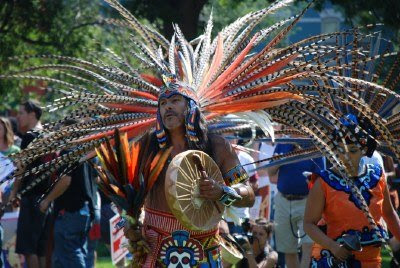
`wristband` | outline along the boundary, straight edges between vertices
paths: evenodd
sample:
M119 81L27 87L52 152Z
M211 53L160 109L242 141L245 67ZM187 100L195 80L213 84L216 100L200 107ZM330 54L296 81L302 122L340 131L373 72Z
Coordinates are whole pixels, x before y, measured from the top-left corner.
M232 205L235 201L243 199L242 198L236 191L236 190L231 187L227 186L223 185L225 186L222 186L223 191L223 195L222 196L219 200L224 206L228 207Z

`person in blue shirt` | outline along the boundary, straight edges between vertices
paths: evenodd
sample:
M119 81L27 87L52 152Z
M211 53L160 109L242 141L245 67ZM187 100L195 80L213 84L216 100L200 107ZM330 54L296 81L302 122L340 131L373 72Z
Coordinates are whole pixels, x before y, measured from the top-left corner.
M302 172L318 172L324 168L324 162L322 158L315 158L279 166L275 166L268 168L268 174L271 181L277 181L277 186L278 192L275 198L275 221L276 227L275 231L276 247L277 251L285 254L285 263L288 268L309 267L309 263L311 251L312 241L304 232L303 227L303 221L306 199L309 190L308 188L307 179ZM284 154L296 150L296 145L292 144L278 144L275 150L274 154ZM301 245L302 255L301 262L298 258L298 249Z

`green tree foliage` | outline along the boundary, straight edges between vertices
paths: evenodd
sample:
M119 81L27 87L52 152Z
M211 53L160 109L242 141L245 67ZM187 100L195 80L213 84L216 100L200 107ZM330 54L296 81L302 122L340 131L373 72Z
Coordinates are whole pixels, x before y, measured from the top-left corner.
M139 0L127 0L121 2L130 12L139 18L146 18L151 23L155 25L166 37L170 38L173 33L173 23L178 24L184 34L189 40L197 37L198 31L198 25L200 13L207 2L207 0L145 0L147 1Z
M39 63L39 59L26 61L18 59L9 60L9 57L19 55L49 54L66 55L88 59L92 55L87 51L98 52L107 46L120 54L129 51L129 35L123 29L116 27L105 27L103 17L121 18L113 9L99 0L65 0L55 1L33 0L2 0L0 6L0 74L14 72L35 64ZM226 25L249 12L268 6L273 0L148 0L120 0L122 4L141 20L146 20L168 37L172 34L173 28L172 23L179 24L184 34L189 40L195 37L201 32L213 8L214 34ZM399 39L400 11L400 1L394 0L385 0L381 1L371 0L331 0L332 3L340 7L349 22L355 25L382 22L393 29L395 38ZM22 98L28 98L20 90L24 85L37 83L32 81L0 80L0 113L6 109L15 108ZM273 22L296 13L303 5L287 8L275 15L269 15L255 30L268 26ZM54 93L48 93L44 102L57 97ZM316 6L322 7L327 0L317 0ZM297 0L304 4L305 0Z
M383 37L391 41L391 44L388 44L382 48L398 51L400 42L400 0L317 0L315 4L316 9L321 9L327 2L331 2L334 6L342 12L345 18L346 23L351 26L361 26L371 24L383 24L376 27L375 30L383 33ZM398 77L399 71L398 66L399 56L385 59L385 63L380 71L381 74L378 82L382 85L398 92L399 92L398 81Z
M201 14L201 19L204 25L206 23L212 10L213 12L213 16L214 34L220 31L224 27L235 21L238 18L245 15L250 12L255 11L267 7L273 0L250 0L246 1L234 0L210 0L205 6ZM261 24L256 27L259 29L265 26L270 24L271 18L266 18Z
M100 34L101 30L97 27L91 27L99 23L99 2L90 0L47 1L37 0L23 0L19 1L9 0L2 0L0 6L0 73L8 73L25 68L28 64L32 65L36 61L32 60L26 62L16 59L10 60L9 57L20 55L51 54L74 56L84 56L88 48L96 49L97 44L102 35ZM26 98L31 96L25 96L21 89L25 84L35 84L35 82L29 81L0 80L0 111L15 108L22 98ZM46 96L51 98L51 94Z
M320 9L325 3L330 2L341 9L346 18L346 22L351 25L362 25L382 23L385 25L386 29L390 31L393 35L393 39L397 44L400 43L400 1L398 0L318 0L316 3L316 7Z
M198 24L202 27L207 21L212 9L213 15L213 30L214 36L226 26L233 22L238 18L255 11L268 7L275 0L249 0L245 1L235 0L211 0L205 6L200 17L202 23ZM258 31L272 25L272 24L289 17L300 12L306 5L304 2L300 2L285 7L274 13L269 14L257 25L253 31ZM284 45L287 40L283 40L280 45ZM290 32L292 33L297 29L294 29ZM267 38L266 41L271 40Z

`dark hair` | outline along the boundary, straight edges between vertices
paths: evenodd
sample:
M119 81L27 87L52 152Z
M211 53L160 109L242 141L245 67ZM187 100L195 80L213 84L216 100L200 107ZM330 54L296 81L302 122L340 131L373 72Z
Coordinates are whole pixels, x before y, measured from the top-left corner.
M37 101L33 100L29 100L25 102L20 105L24 106L26 112L29 113L34 112L37 120L40 120L42 114L42 110L39 103Z
M255 224L259 226L263 227L263 228L269 236L273 231L274 229L274 224L270 221L264 218L259 218L255 220Z
M198 142L194 142L188 141L188 145L189 149L203 151L210 155L211 151L211 145L209 144L208 133L207 123L205 118L199 109L197 107L196 111L195 130L196 136L197 136L199 140Z
M19 131L18 120L17 122L16 118L12 117L8 117L9 122L10 121L14 134L17 134Z

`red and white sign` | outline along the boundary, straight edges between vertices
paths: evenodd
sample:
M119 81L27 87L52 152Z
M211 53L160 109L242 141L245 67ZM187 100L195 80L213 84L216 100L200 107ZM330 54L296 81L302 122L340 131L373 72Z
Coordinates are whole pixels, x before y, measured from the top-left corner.
M110 219L110 230L111 252L111 256L113 265L115 265L128 254L128 250L124 245L128 242L125 236L124 235L123 228L122 228L118 230L116 227L117 223L120 221L121 217L118 213L115 216Z

